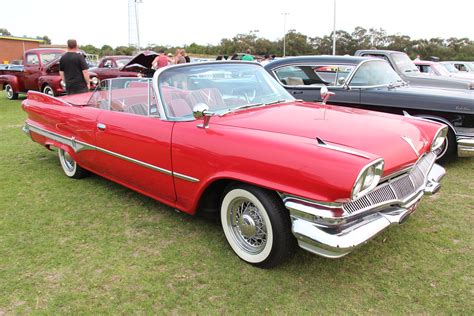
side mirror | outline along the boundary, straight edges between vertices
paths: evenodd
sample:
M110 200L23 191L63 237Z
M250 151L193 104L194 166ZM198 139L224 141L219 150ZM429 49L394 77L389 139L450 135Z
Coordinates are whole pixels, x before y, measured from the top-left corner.
M337 80L338 85L342 85L341 86L345 85L346 81L344 77L342 77Z
M326 86L322 86L320 92L320 96L322 100L322 104L326 104L330 97L336 94L334 93L329 91L327 87Z
M195 119L199 120L203 120L202 124L197 125L198 128L208 128L210 119L214 114L213 112L209 111L209 107L207 104L203 103L197 103L193 108L193 115Z

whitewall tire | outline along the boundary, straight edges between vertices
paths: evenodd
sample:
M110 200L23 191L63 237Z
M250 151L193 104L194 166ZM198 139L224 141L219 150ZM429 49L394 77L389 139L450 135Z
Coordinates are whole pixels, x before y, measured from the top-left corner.
M264 268L269 268L277 265L289 258L293 251L295 240L291 232L291 223L289 215L283 205L281 200L276 193L252 186L243 184L232 186L225 191L222 200L220 213L223 230L228 243L239 258L251 264Z
M64 150L60 148L58 148L58 154L61 166L63 170L66 175L67 176L71 178L79 179L84 177L87 176L88 172L77 164L75 160L69 155L69 153Z

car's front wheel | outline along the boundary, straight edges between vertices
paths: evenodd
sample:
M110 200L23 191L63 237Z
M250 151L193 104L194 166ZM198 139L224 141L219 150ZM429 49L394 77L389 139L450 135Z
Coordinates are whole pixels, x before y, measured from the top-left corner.
M290 257L293 252L295 244L295 239L291 232L291 221L288 212L285 208L281 200L275 192L268 191L264 189L244 184L230 186L224 193L220 212L222 225L226 238L234 252L243 260L249 263L262 268L270 268L281 263Z
M16 100L18 97L18 93L15 93L12 86L10 84L6 84L4 88L7 99L12 100Z
M71 156L68 152L60 148L59 147L58 152L59 158L61 166L66 176L71 177L69 178L79 179L83 178L88 175L88 171L79 166L76 162Z

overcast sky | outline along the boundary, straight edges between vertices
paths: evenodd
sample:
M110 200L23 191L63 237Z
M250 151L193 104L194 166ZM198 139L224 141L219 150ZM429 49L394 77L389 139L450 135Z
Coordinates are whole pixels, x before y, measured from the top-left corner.
M152 43L157 44L177 46L194 42L201 44L218 44L222 38L230 38L238 34L258 30L257 35L275 41L283 36L284 22L283 12L289 13L286 19L286 30L292 29L312 37L330 34L333 26L333 0L274 0L270 1L240 0L224 0L220 1L198 0L165 1L159 0L144 0L139 6L140 43L144 46ZM128 0L1 0L0 28L7 28L14 36L49 36L54 44L65 44L68 38L76 38L79 45L92 44L98 47L107 44L113 46L128 45ZM350 32L357 26L368 28L383 28L390 34L409 35L413 39L439 37L467 37L474 41L474 0L456 0L444 1L422 0L337 0L337 28Z

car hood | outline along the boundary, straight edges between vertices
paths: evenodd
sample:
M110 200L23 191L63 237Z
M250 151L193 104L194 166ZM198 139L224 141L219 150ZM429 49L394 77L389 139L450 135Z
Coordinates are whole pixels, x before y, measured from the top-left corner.
M372 160L381 156L385 161L385 175L395 172L416 161L420 155L428 149L432 140L417 125L414 119L400 116L358 109L303 102L292 102L283 104L241 111L211 119L210 125L215 124L258 130L275 133L307 138L308 144L316 146L321 141L331 145L339 145L365 156Z
M119 69L122 71L134 71L138 72L144 69L151 69L153 60L158 56L158 54L154 52L144 52L139 54L134 57L126 64L122 67Z

